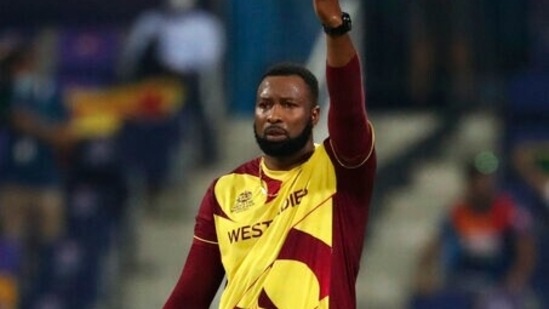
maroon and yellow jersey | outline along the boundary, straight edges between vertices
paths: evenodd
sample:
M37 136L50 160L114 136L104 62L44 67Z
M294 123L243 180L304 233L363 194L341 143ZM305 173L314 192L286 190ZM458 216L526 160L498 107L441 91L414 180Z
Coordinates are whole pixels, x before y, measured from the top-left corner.
M232 172L219 178L214 182L202 204L195 233L195 239L219 246L227 280L220 304L220 308L329 308L333 302L339 308L351 308L355 306L354 287L358 270L368 212L368 204L371 194L375 167L375 156L372 142L371 153L363 163L356 167L341 166L332 149L328 138L323 144L317 146L312 156L303 164L289 171L273 171L268 169L260 158L247 162Z
M290 171L270 171L260 158L249 161L213 182L205 196L196 219L194 240L182 273L164 308L168 309L191 308L208 308L225 274L227 278L220 305L221 309L248 308L286 309L325 308L356 309L355 285L360 262L376 165L373 130L367 119L365 99L359 58L355 57L343 67L326 67L326 74L330 103L328 114L329 138L316 147L310 159Z

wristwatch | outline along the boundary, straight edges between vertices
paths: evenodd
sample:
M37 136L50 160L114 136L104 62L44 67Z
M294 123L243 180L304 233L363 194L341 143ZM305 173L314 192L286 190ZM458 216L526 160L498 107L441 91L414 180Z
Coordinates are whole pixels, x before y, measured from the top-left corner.
M351 18L349 14L345 12L343 12L341 17L342 19L342 23L340 26L333 28L323 24L323 28L325 33L330 36L335 37L341 36L345 34L351 30L352 28L352 23Z

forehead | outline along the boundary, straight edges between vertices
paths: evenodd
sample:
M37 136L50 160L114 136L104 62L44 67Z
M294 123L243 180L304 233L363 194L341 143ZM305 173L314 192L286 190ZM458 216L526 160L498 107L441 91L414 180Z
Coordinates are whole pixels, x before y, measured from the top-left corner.
M263 79L258 88L257 93L258 97L279 97L296 98L300 98L304 97L308 95L308 88L304 80L300 77L296 75L289 75L287 76L268 76Z

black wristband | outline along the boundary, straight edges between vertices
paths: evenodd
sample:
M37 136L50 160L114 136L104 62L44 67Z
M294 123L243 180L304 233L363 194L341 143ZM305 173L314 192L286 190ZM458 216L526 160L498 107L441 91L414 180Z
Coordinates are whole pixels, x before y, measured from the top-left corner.
M326 25L323 25L324 32L328 35L334 37L342 36L348 32L352 29L352 23L351 18L349 14L345 12L343 12L341 17L342 19L342 23L339 27L332 28Z

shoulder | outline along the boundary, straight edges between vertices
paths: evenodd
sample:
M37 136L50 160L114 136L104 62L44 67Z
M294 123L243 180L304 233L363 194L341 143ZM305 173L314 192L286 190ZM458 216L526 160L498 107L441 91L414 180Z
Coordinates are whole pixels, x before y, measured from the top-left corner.
M493 206L493 210L496 214L501 216L510 217L520 208L516 201L510 194L505 193L501 193L494 199Z
M151 10L143 12L139 15L135 22L135 25L138 25L142 27L146 25L150 25L155 24L155 25L161 22L163 18L161 12L157 10Z
M233 180L235 176L249 175L252 176L258 176L259 174L260 157L255 157L257 158L252 159L241 164L235 168L217 177L212 183L211 188L215 188L219 183L227 183L228 180L230 183L232 178Z
M261 158L257 157L253 159L245 162L240 165L225 175L234 174L244 174L257 175L259 170L259 166Z
M495 215L499 218L506 223L507 226L510 226L520 231L528 231L531 227L533 223L533 219L529 211L528 211L514 199L511 195L506 193L503 193L498 196L494 202L494 210L496 211Z
M206 21L204 22L220 23L220 21L218 17L214 14L206 10L201 9L197 9L191 14L189 16L196 19Z

